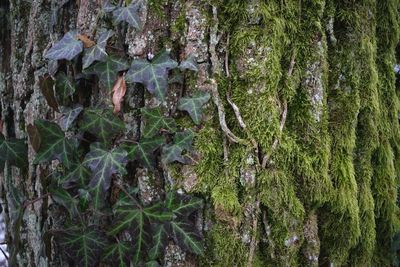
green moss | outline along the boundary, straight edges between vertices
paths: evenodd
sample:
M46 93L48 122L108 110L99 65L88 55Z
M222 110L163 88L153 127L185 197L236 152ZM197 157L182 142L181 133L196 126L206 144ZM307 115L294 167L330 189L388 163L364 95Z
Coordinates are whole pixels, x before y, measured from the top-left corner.
M236 266L241 267L246 265L247 256L248 250L237 235L235 230L226 228L227 227L223 225L215 224L210 232L207 238L207 244L211 244L207 249L206 255L211 255L208 257L203 257L201 266L211 266L215 267Z

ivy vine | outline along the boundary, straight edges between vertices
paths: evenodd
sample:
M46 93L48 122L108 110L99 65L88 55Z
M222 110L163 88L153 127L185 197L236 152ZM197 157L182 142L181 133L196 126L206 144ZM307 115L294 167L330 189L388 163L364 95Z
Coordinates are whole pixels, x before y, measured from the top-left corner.
M160 266L165 248L171 241L187 252L199 255L203 254L202 236L195 224L196 216L202 209L203 202L200 198L167 190L161 198L146 204L139 197L139 191L134 181L129 181L127 165L133 163L154 172L161 166L172 163L187 164L189 160L186 154L190 152L195 132L179 125L172 116L166 116L162 106L150 108L144 107L138 109L143 122L141 137L136 140L127 140L123 138L126 128L121 115L123 109L120 105L127 90L134 89L130 84L141 84L163 104L168 92L171 71L178 73L198 70L195 58L190 56L179 64L165 49L152 58L142 58L130 60L128 56L113 52L107 43L116 38L115 29L101 29L95 41L73 30L68 32L44 54L52 67L57 60L60 66L54 73L50 71L40 79L41 88L48 105L55 111L61 114L57 122L39 119L27 127L30 143L36 154L32 164L48 163L57 159L60 164L52 174L47 195L68 214L63 223L63 227L49 231L55 238L67 260L76 266L95 266L100 263L109 263L113 266ZM104 20L112 20L114 26L123 23L139 31L143 26L140 17L140 4L137 0L126 6L116 6L108 1L103 1ZM28 165L28 146L24 139L5 138L0 132L0 167L3 171L6 162L25 170ZM78 84L83 82L89 86L98 83L113 95L114 109L102 107L89 107L88 103L77 100ZM203 106L210 100L210 94L203 92L197 92L191 96L181 97L176 104L178 109L187 113L196 125L201 123ZM31 202L16 194L14 221L21 222L24 210ZM110 201L111 191L117 191L117 197ZM73 71L68 71L68 64L74 64Z

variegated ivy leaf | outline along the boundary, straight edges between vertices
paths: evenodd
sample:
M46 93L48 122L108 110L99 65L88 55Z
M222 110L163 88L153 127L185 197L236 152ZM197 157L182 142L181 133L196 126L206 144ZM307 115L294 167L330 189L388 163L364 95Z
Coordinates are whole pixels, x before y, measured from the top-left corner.
M63 188L70 188L76 186L74 185L78 185L81 187L85 186L90 177L91 173L88 168L87 168L81 163L76 163L69 171L61 180L60 183L62 184Z
M125 175L126 171L125 166L127 162L127 152L121 148L115 148L110 151L103 146L99 143L93 143L90 147L90 152L85 156L84 165L88 167L92 172L90 183L89 182L90 191L93 197L93 203L95 208L98 209L102 206L105 196L105 192L109 190L112 175L115 174Z
M163 147L162 154L162 161L165 165L166 164L176 161L183 163L187 162L186 161L182 156L182 151L191 149L192 142L194 136L192 131L188 130L187 131L181 132L176 133L174 137L173 143Z
M101 258L100 256L107 245L107 240L103 232L99 230L99 228L94 226L86 227L81 227L73 226L66 229L62 232L60 243L64 253L68 256L68 258L74 262L74 266L78 266L91 267L97 266Z
M69 101L70 97L75 93L76 87L75 82L62 72L61 72L57 74L56 79L56 96L58 104L62 105L66 105Z
M126 81L131 83L135 82L144 84L148 91L153 94L159 99L163 101L164 100L168 85L168 70L172 69L177 67L177 62L171 59L167 51L163 51L156 56L150 61L143 59L134 60L129 70L126 75Z
M27 158L28 152L27 145L23 139L17 139L13 138L7 139L0 133L0 173L4 169L4 165L7 160L11 165L23 168L27 167L28 163L28 156Z
M76 198L72 197L70 193L64 189L60 188L50 188L51 197L52 197L55 202L64 207L70 215L71 218L75 217L79 214L78 207L78 201Z
M66 131L72 127L70 126L72 126L79 115L83 110L83 106L78 104L71 108L67 107L61 107L61 111L62 115L59 120L59 124L62 130L65 131Z
M110 143L112 138L116 135L124 131L125 127L123 121L113 114L112 110L106 109L99 109L91 108L84 111L82 120L80 125L80 129L84 131L88 131L98 137L101 142L106 143Z
M152 241L153 229L151 222L157 222L171 220L172 218L172 214L168 212L163 211L161 203L157 203L150 206L142 206L137 200L130 199L129 205L117 205L114 209L115 219L108 234L113 236L125 230L129 231L130 235L133 239L134 249L132 255L132 261L135 266L139 264L145 257L145 255Z
M53 60L60 60L62 59L71 60L80 53L82 52L83 48L83 43L76 38L78 32L74 31L70 31L65 34L62 39L53 45L47 52L45 56L47 58Z
M34 124L38 130L40 135L41 141L40 147L35 158L33 162L35 164L46 162L57 159L67 168L71 168L76 161L77 157L76 150L77 152L77 144L76 140L68 139L66 138L64 133L59 126L55 123L43 120L36 120Z
M130 265L130 256L132 255L133 251L133 247L130 243L126 242L118 242L110 245L106 248L103 257L104 260L110 263L114 266L123 267L129 267Z
M137 29L141 29L142 25L138 12L139 6L139 2L135 1L135 3L133 3L126 7L119 7L113 11L113 17L115 22L118 23L123 21L126 22L133 27Z
M187 59L180 63L179 67L182 71L188 69L186 70L191 70L196 72L198 71L198 67L196 59L194 56L189 56Z
M154 137L152 138L145 138L141 139L139 143L126 143L122 146L128 153L128 158L131 160L137 160L143 164L146 168L153 169L155 165L155 158L154 151L166 142L164 137Z
M184 97L179 100L177 108L183 111L187 111L192 119L197 125L200 124L202 116L202 106L208 102L210 98L210 94L204 92L198 91L200 92L195 93L193 97L189 98L188 97Z
M173 118L168 118L164 116L163 115L160 107L157 107L152 109L146 108L142 108L142 112L145 121L143 133L145 138L150 138L154 136L160 132L160 130L165 130L171 132L175 132L176 130L176 124Z
M198 233L194 224L190 222L183 220L175 220L170 223L174 237L174 241L182 248L195 254L199 255L203 255L204 248L202 240L202 236Z
M82 60L84 69L90 66L93 62L98 61L105 61L107 57L106 48L107 43L108 39L112 37L114 35L114 31L108 30L100 35L96 45L93 46L87 49L85 49L83 58Z
M99 78L100 83L104 86L110 90L114 87L113 86L117 79L118 73L121 71L127 70L129 68L129 64L125 60L111 56L108 56L104 62L98 62L84 70L84 73L89 74L96 74Z

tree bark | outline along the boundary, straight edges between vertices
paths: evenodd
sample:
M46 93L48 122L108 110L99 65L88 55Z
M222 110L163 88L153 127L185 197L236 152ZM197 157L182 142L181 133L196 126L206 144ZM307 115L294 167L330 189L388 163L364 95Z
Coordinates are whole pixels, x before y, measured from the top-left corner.
M393 257L392 240L399 227L397 192L400 169L400 143L398 86L394 69L398 55L400 4L398 0L335 1L313 0L246 1L234 0L142 0L140 12L144 27L140 32L125 26L117 27L122 47L131 58L142 58L168 47L176 60L192 55L196 57L199 68L197 75L185 75L183 85L173 85L163 106L172 116L176 115L177 98L199 90L212 94L212 101L207 105L202 126L192 128L195 132L196 165L172 165L153 175L143 168L130 175L137 180L143 202L158 198L164 190L164 181L172 188L199 195L207 201L199 223L205 239L206 253L198 257L184 253L175 245L169 245L163 264L167 266L324 266L391 266ZM39 77L50 71L51 63L43 57L47 50L71 28L92 38L100 24L101 0L1 0L0 8L0 120L4 125L2 131L6 137L27 138L27 126L39 118L54 120L60 115L48 106L39 86ZM17 266L62 266L66 264L60 256L58 244L46 233L58 228L65 214L46 195L50 177L58 163L33 165L35 152L29 143L29 168L26 172L7 165L1 177L1 194L7 231L6 238L11 262ZM123 103L124 122L128 125L127 138L137 138L142 120L135 110L140 107L155 107L159 101L145 93L143 87L131 85ZM112 105L108 91L102 87L79 85L89 106ZM25 209L19 235L12 217L16 211L13 202L16 195L35 201Z

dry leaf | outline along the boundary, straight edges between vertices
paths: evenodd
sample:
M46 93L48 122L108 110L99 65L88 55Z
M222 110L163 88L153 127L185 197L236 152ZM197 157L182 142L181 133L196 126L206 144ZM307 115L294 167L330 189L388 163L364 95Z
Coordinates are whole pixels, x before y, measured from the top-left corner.
M127 87L126 89L125 76L123 75L121 76L119 76L118 79L114 85L112 91L113 95L112 97L112 101L114 105L114 113L117 113L121 111L121 104L125 95L126 91Z
M78 34L76 38L81 41L82 41L85 48L89 48L95 45L96 43L88 38L87 36L82 34Z
M0 133L4 132L3 131L3 122L0 118Z
M30 142L33 149L37 152L39 149L41 144L41 140L39 132L36 126L30 124L27 126L27 130Z
M39 77L39 81L42 93L44 96L46 100L48 105L56 111L59 112L58 105L58 103L55 96L54 89L54 80L50 77L52 76L45 74L47 75Z

